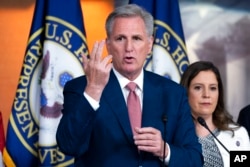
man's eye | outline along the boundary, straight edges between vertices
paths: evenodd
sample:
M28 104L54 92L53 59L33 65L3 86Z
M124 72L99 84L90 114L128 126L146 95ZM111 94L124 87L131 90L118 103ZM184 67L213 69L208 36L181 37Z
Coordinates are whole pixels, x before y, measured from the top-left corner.
M116 38L117 41L121 41L124 40L124 37L120 37Z
M134 37L134 40L141 40L141 38L139 37Z

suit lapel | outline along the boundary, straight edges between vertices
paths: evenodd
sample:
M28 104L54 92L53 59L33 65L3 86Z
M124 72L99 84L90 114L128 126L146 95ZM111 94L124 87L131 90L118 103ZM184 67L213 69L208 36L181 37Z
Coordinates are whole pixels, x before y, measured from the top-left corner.
M103 94L104 96L103 100L108 104L112 111L114 113L120 124L121 128L124 132L128 139L131 143L134 143L133 138L133 136L130 124L127 107L118 81L116 77L113 72L111 70L109 82L108 83L104 90Z
M154 127L160 130L162 130L163 126L162 125L162 117L163 113L158 111L164 111L163 106L164 102L159 100L161 100L165 99L161 96L163 96L162 89L155 86L156 82L155 84L154 78L151 78L149 74L146 72L144 72L144 76L143 97L143 102L142 127ZM131 143L134 143L133 138L133 136L130 124L127 107L118 81L116 77L113 72L112 70L110 74L110 79L107 85L104 90L103 95L103 101L108 104L111 109L111 112L113 112L117 119L121 128L124 132L128 139Z
M161 124L163 112L158 112L160 111L164 111L163 108L163 106L164 102L159 100L163 100L163 95L161 87L160 88L155 86L156 83L155 82L154 78L150 78L150 77L147 72L144 72L144 77L143 96L143 108L142 123L142 127L154 127L160 130L162 127L160 126Z

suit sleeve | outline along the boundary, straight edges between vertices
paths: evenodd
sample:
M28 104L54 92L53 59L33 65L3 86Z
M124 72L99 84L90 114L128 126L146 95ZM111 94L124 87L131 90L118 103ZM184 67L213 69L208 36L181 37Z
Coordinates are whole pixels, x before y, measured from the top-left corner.
M58 126L56 137L58 146L62 152L68 155L74 156L76 157L84 153L87 149L90 141L91 131L92 131L96 113L86 99L83 94L83 89L76 89L78 84L69 84L67 83L64 88L63 95L64 93L64 101L62 113L62 117Z
M239 112L239 114L237 122L238 123L246 128L248 132L249 137L250 135L250 120L249 122L250 116L250 105L246 107Z

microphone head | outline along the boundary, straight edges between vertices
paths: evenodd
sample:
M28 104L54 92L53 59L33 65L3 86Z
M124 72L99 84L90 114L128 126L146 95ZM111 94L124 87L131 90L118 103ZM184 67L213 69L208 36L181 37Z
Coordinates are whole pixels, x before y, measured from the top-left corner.
M162 116L162 120L163 122L167 122L167 117L164 113Z
M203 127L207 128L207 125L205 121L202 117L198 117L197 120Z

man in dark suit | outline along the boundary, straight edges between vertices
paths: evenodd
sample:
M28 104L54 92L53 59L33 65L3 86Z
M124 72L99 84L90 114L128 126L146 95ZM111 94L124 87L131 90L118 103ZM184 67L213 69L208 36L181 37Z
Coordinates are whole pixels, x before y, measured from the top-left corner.
M170 80L156 74L143 70L144 62L147 56L151 52L153 41L153 17L146 11L135 5L127 5L115 9L108 17L106 21L106 27L107 37L106 41L96 42L91 53L89 58L83 56L84 71L85 75L67 82L64 88L64 105L62 111L63 115L60 121L56 137L60 150L66 154L75 156L75 166L88 167L134 167L138 166L149 167L169 166L176 167L198 167L202 166L203 160L200 144L196 135L185 90L178 84ZM140 124L134 127L130 123L130 118L127 105L127 97L129 93L125 86L132 81L137 85L135 92L138 96L142 110L139 112L141 117ZM109 55L103 58L102 53L105 42Z
M248 132L248 133L250 137L250 105L248 105L246 106L240 110L237 122L238 123L246 128Z

